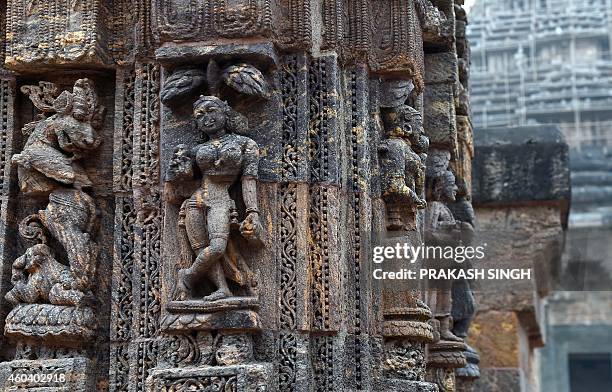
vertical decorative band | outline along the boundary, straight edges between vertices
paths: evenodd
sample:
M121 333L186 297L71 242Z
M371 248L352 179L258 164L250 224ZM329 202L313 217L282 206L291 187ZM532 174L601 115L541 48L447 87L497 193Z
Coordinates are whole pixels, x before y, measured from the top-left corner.
M133 176L134 198L137 214L135 233L135 245L136 261L133 280L136 284L134 288L135 317L137 330L134 334L137 340L136 347L132 349L133 381L137 383L137 390L143 390L150 369L156 366L158 348L155 340L158 334L161 308L161 288L160 275L161 253L161 224L162 224L159 164L159 119L160 109L159 96L160 80L159 66L151 63L137 64L135 103L134 152Z
M311 330L314 334L311 338L311 361L317 391L333 391L333 337L328 334L332 329L330 314L330 222L329 210L330 186L335 185L337 169L330 144L331 136L335 130L334 104L336 92L334 82L334 58L324 57L310 60L308 79L309 113L308 133L309 163L309 200L308 221L309 235L308 245L309 268L311 276L310 298L312 314Z
M134 226L136 219L132 189L134 112L135 72L133 66L118 71L116 108L114 168L115 216L115 244L112 283L113 301L111 305L111 362L110 387L111 391L122 391L127 390L129 381L129 343L132 337L133 311L133 286L132 282L134 271Z
M10 79L0 79L0 109L1 113L0 120L0 255L1 275L2 281L10 281L11 268L12 260L6 260L6 252L5 248L7 235L6 231L8 226L7 220L8 218L11 170L11 163L10 158L12 154L13 136L13 121L14 87L14 81ZM3 303L6 289L3 289L0 293L0 303ZM4 317L0 317L0 328L4 331Z
M1 110L0 124L0 203L2 203L2 208L4 208L4 197L8 196L9 192L9 185L8 176L10 169L10 158L12 154L12 114L8 112L12 106L12 98L13 98L11 81L6 79L0 79L0 112Z
M296 144L298 139L298 60L297 55L288 55L283 60L280 81L282 101L282 138L283 146L282 169L282 183L280 187L280 212L279 286L281 291L279 297L280 306L279 319L279 370L278 379L279 391L294 391L296 382L297 352L297 308L298 294L296 269L298 260L297 229L297 184L294 182L298 176L299 151Z
M359 141L364 135L365 129L358 105L357 70L351 69L348 75L348 84L347 88L350 128L349 139L350 163L349 167L350 173L349 201L353 217L353 240L350 258L352 262L352 283L353 287L352 310L350 320L354 337L354 370L355 384L360 390L362 383L362 346L361 337L362 333L361 318L362 310L361 283L361 218L360 214L361 208L362 180L359 170L360 155L359 150Z

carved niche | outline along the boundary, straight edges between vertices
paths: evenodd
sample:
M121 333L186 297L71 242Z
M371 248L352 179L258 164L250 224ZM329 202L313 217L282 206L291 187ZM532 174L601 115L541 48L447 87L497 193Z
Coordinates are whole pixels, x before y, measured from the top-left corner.
M177 221L165 223L175 226L166 232L178 236L172 240L179 244L179 265L170 268L168 295L161 323L164 344L181 347L177 358L167 359L158 364L148 382L150 391L165 390L169 385L165 378L171 372L186 372L181 382L193 382L188 370L197 365L197 382L204 386L228 372L234 376L226 381L228 387L238 385L240 390L253 390L268 382L269 364L254 363L253 336L261 327L259 318L258 273L253 267L252 253L266 244L259 211L258 192L260 146L247 135L249 125L246 117L229 104L230 100L266 100L270 94L268 82L262 72L255 66L239 59L219 64L212 58L198 66L178 66L171 70L161 91L161 99L173 115L185 115L187 106L192 107L191 122L201 139L175 145L165 175L166 200L178 210ZM257 381L246 389L242 387L245 377L254 377Z
M83 350L95 338L97 329L95 286L99 249L96 241L98 210L92 196L87 193L92 183L80 162L85 155L100 145L99 131L102 127L105 110L99 103L93 83L88 79L79 79L74 84L73 91L60 91L53 83L40 82L38 86L23 86L21 90L43 114L34 121L25 125L22 131L27 139L23 151L12 156L12 161L18 170L18 180L21 192L29 198L49 197L46 208L24 218L19 225L19 233L29 248L12 263L11 290L4 296L13 307L5 322L5 335L17 342L16 361L57 359L59 354L63 361L57 366L80 367L84 370L92 365ZM77 390L86 389L86 377L70 384ZM6 370L17 363L13 361L4 364L0 372L3 378L7 377Z

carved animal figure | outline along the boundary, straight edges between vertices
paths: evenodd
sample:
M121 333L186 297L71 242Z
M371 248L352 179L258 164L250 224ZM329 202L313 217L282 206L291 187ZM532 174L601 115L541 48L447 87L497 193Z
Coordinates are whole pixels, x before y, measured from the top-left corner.
M12 274L11 281L14 285L12 289L7 293L5 297L8 302L15 305L19 303L50 303L50 294L54 286L57 284L69 283L70 279L70 272L68 267L55 260L53 253L50 247L45 244L37 244L27 249L25 254L15 260L12 266Z

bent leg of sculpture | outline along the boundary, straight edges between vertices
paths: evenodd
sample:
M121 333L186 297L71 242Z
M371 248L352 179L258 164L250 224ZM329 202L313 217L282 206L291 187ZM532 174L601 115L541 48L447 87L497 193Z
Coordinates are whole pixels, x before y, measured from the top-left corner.
M179 270L177 286L177 300L183 300L191 296L194 286L204 277L208 277L215 286L216 291L204 298L209 301L225 298L232 295L228 287L221 263L221 260L225 254L227 246L229 233L229 213L225 207L212 207L207 213L202 207L197 205L196 200L190 200L187 204L185 219L185 229L193 250L196 254L196 258L190 267Z

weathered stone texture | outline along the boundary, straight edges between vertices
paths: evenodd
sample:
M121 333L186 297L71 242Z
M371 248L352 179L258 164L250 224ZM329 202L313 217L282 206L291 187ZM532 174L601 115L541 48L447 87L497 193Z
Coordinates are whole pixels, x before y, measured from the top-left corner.
M467 86L465 39L461 23L455 37L456 16L465 24L460 1L351 0L347 1L191 0L58 0L48 1L10 0L2 11L3 60L0 71L0 324L4 328L0 384L47 391L94 391L138 392L202 390L271 391L454 391L455 369L467 366L465 335L453 335L450 292L440 295L439 308L429 309L421 287L374 282L370 257L379 240L412 244L449 235L453 244L473 235L474 222L470 199L471 131L466 96L456 84ZM65 385L54 379L31 385L8 379L13 375L49 370L70 378ZM439 212L458 230L431 223ZM471 301L461 317L467 331L474 307ZM466 291L454 303L474 300Z
M568 148L559 129L554 126L534 126L528 127L489 129L479 130L473 135L478 157L473 164L473 176L475 180L473 186L475 204L497 203L559 201L564 203L563 208L567 208L570 194L569 179Z

